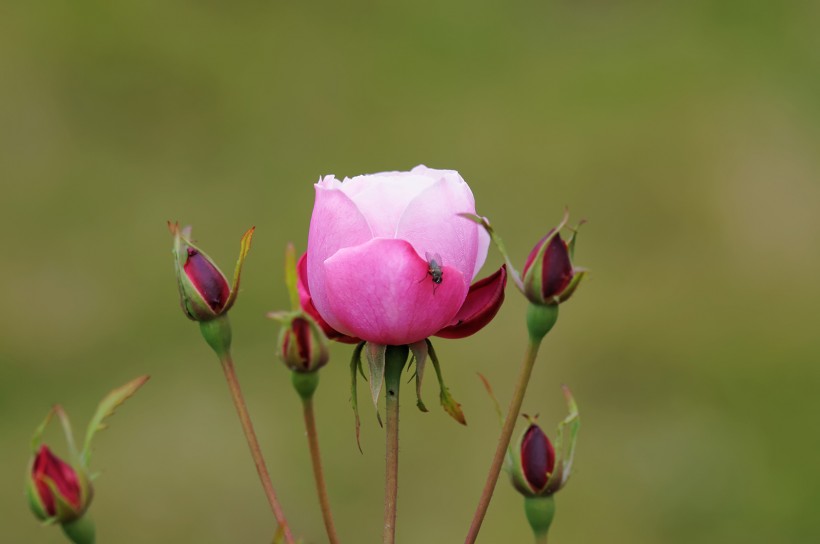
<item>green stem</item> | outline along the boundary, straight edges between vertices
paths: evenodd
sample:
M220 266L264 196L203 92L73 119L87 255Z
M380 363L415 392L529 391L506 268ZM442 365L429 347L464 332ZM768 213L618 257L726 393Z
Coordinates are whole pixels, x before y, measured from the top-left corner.
M229 351L225 350L220 353L220 358L227 383L249 446L250 451L265 493L271 508L288 544L294 544L295 542L280 504L274 491L269 473L267 469L239 383L235 370L232 358Z
M467 544L474 544L490 503L504 461L532 372L542 338L537 338L531 335L527 350L517 381L512 399L506 416L487 478L465 542Z
M399 390L401 382L402 370L406 362L409 350L408 346L388 346L385 357L386 415L386 466L385 489L385 503L383 537L383 544L394 544L397 508L399 435Z
M303 399L303 412L310 453L318 496L321 510L328 537L330 544L338 544L339 540L334 523L329 500L321 462L320 450L316 425L313 401L312 396Z
M61 526L67 537L75 544L95 544L95 524L87 514L71 522L63 523Z

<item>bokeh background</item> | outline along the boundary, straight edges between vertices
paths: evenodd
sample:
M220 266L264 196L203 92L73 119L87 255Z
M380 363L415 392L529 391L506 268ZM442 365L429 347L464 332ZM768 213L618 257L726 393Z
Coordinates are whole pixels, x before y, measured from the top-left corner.
M286 306L281 257L287 240L304 249L315 181L323 174L348 175L426 165L459 170L472 186L480 212L490 217L519 262L568 204L575 218L587 217L576 259L594 273L563 311L538 364L525 407L550 428L564 416L559 384L571 384L583 418L576 475L560 496L552 538L557 543L803 543L820 541L819 395L820 209L820 3L807 1L557 1L270 2L150 1L5 2L0 12L0 277L4 310L0 317L0 542L63 543L59 529L38 527L21 495L30 435L53 402L63 403L80 431L104 392L144 372L153 378L98 437L93 467L101 472L93 512L101 543L269 543L274 528L217 362L178 307L166 219L192 223L197 240L229 270L244 229L258 228L238 304L232 312L238 370L281 498L294 529L309 543L324 542L296 397L273 351L277 329L263 314ZM452 392L464 405L470 426L461 428L438 409L419 414L407 389L403 411L399 543L462 542L498 435L495 414L475 373L484 373L506 405L524 345L523 299L511 288L504 309L486 330L467 340L436 342ZM383 435L363 395L363 455L355 447L347 374L348 346L336 346L318 394L318 417L333 506L344 542L378 542L382 515ZM520 499L502 479L479 542L529 542ZM438 390L430 379L424 394L433 406ZM47 437L65 452L55 426ZM484 274L501 263L493 251Z

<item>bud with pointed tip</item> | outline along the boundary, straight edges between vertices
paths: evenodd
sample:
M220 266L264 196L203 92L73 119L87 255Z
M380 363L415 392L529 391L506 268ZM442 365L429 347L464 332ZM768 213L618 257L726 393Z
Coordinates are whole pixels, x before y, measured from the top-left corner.
M283 318L283 326L279 338L279 347L278 354L280 358L293 372L308 373L314 372L326 365L329 359L328 340L316 322L309 316L300 311Z
M179 288L181 305L186 315L194 321L203 322L210 321L226 313L233 305L237 296L242 265L249 249L254 228L249 229L242 238L240 254L235 270L233 284L229 283L226 277L215 264L212 259L190 240L190 227L181 229L178 223L168 222L169 229L174 237L174 247L175 265Z
M68 464L57 456L45 445L41 445L31 462L27 482L27 494L32 512L39 520L53 520L59 523L68 523L80 518L85 512L90 504L93 494L89 479L84 469Z
M538 242L529 255L522 272L522 278L525 296L534 304L541 305L556 305L565 301L572 295L585 274L585 270L574 267L572 263L572 257L574 248L575 232L567 244L560 235L560 230L566 222L566 217L559 226L549 231L547 235Z
M525 496L538 496L546 491L548 482L555 468L556 456L553 445L537 423L532 422L520 438L512 453L512 481L517 490Z
M559 425L554 446L533 417L525 416L530 424L516 444L509 446L506 466L515 488L526 497L547 496L554 494L565 486L571 474L577 437L580 426L580 418L577 405L568 387L563 385L562 389L569 413Z

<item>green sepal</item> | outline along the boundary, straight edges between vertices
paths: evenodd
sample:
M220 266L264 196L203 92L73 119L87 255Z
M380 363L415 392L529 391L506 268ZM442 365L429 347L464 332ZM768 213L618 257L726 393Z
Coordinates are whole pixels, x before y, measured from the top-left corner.
M548 496L526 497L524 501L525 514L535 536L543 538L547 534L553 520L555 512L555 505L554 496Z
M225 305L221 311L223 313L228 311L233 305L238 295L241 273L244 262L250 250L252 238L255 231L255 226L253 226L244 233L240 242L240 253L235 266L233 280L229 297Z
M228 315L223 314L211 320L199 322L201 334L209 345L220 359L224 358L229 354L232 340L232 331Z
M48 487L54 500L56 521L63 523L69 522L78 518L83 514L90 504L91 497L86 494L92 488L82 484L85 477L81 470L80 472L73 466L81 486L80 505L75 506L65 500L56 484L51 478L43 477L43 481Z
M572 296L577 288L588 273L588 270L581 268L574 268L574 274L567 287L556 298L559 304L564 302Z
M356 440L360 453L363 453L360 442L360 418L358 409L357 386L357 372L363 374L361 356L362 351L366 342L360 342L354 349L350 364L351 388L351 405L354 412L355 420L355 432Z
M486 218L470 213L459 213L457 215L470 220L476 223L483 228L489 235L492 241L504 259L507 266L509 276L513 281L517 288L523 293L525 293L521 276L515 268L503 242L501 238L492 227Z
M81 455L81 462L83 466L87 466L91 455L91 447L93 439L96 433L107 427L105 420L109 417L149 379L149 375L143 375L112 391L102 399L97 408L88 425Z
M559 425L554 446L556 453L556 461L555 468L546 485L543 494L553 494L565 486L571 474L580 423L580 418L578 408L569 388L565 384L562 388L569 413Z
M489 381L482 373L478 372L477 374L483 385L487 393L491 400L492 400L497 417L498 417L499 427L503 427L504 418L500 404L496 397Z
M420 411L424 412L428 412L428 410L423 402L421 398L421 390L424 372L428 355L427 341L420 341L409 345L415 361L415 376L416 386L417 406Z
M297 393L304 402L312 398L319 383L319 372L301 372L291 371L291 378L293 386Z
M587 222L583 219L574 227L569 227L572 233L567 241L568 252L571 262L574 258L575 248L576 245L577 235L581 226Z
M440 387L440 402L445 411L454 419L461 424L466 426L466 419L459 403L451 395L448 388L444 382L439 361L432 344L428 338L426 341L430 359L434 367Z
M75 544L95 544L95 526L93 521L86 515L71 522L62 524L63 531L70 540Z
M285 281L291 304L291 310L296 311L302 310L298 291L298 278L297 263L294 244L288 243L286 248L285 261Z
M378 415L378 401L384 380L386 345L378 344L367 342L365 347L369 368L369 381L372 400Z
M549 304L555 304L555 300L544 300L542 289L543 281L543 260L546 252L554 238L559 235L561 231L567 223L569 216L569 211L565 209L565 213L561 221L542 242L539 242L539 249L530 266L526 271L523 278L523 293L532 303Z
M36 429L32 437L31 446L33 455L36 455L39 448L42 443L42 435L50 422L55 412L57 405L54 405L49 411L44 419Z
M25 491L32 512L36 518L48 524L53 523L56 519L54 516L50 517L47 512L38 492L33 478L31 477L34 459L31 460L27 474Z

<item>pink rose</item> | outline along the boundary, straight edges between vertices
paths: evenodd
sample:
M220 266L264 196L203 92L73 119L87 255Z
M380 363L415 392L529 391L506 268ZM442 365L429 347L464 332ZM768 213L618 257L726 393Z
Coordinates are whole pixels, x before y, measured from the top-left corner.
M506 271L503 267L490 277L470 285L486 258L489 242L486 232L475 223L457 214L475 212L475 202L470 188L457 172L418 166L409 172L389 172L359 176L341 181L327 175L316 184L316 195L306 254L299 262L299 285L301 301L305 310L316 318L330 338L348 342L362 340L385 345L401 345L414 343L436 334L449 338L459 338L473 334L493 319L503 301Z

